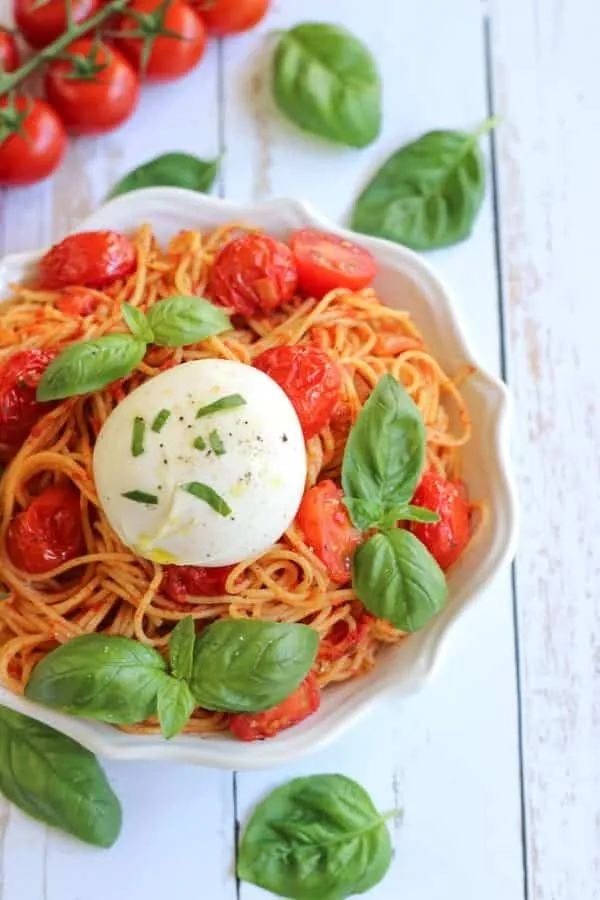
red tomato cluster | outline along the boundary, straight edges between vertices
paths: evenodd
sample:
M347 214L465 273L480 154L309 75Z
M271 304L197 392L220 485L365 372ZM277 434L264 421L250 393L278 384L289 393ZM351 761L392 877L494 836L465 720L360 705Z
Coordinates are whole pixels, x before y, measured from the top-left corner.
M116 128L131 116L139 99L141 80L165 81L178 78L188 73L203 58L208 34L224 35L252 28L266 13L270 0L132 0L124 12L110 20L110 36L105 42L90 34L73 41L66 51L49 60L44 75L45 100L16 93L0 97L0 186L31 184L50 175L60 162L66 147L66 134L97 134ZM14 17L21 37L33 48L40 51L61 36L67 29L66 0L14 0ZM8 29L0 27L0 72L13 72L20 66L19 50L14 36ZM72 16L75 23L85 22L101 12L104 0L72 0Z

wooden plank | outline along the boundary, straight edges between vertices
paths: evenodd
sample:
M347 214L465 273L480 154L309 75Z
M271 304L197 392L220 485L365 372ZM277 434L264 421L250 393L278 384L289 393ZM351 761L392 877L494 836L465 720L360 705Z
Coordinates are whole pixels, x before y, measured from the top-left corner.
M434 127L475 127L487 114L481 9L477 0L451 4L435 0L412 5L338 0L333 13L325 13L320 0L280 4L257 31L224 44L225 143L224 184L228 196L255 198L281 194L302 197L338 221L344 221L355 195L375 167L399 145ZM328 752L274 772L237 775L238 813L242 821L267 790L298 774L326 771L344 772L366 785L380 809L404 806L405 818L392 829L396 856L388 878L368 896L385 900L399 895L421 900L455 897L500 900L522 896L517 725L510 581L506 572L499 576L455 629L436 677L419 696L401 701L390 700ZM384 77L385 126L378 141L363 152L334 146L299 132L274 110L269 90L268 53L273 43L272 31L300 21L338 20L363 37L376 54ZM429 257L456 292L458 305L482 362L494 370L499 366L497 287L495 270L493 209L489 192L471 241ZM265 896L259 890L243 884L242 900Z
M597 402L600 313L595 298L597 277L596 210L600 201L600 183L595 175L597 136L600 132L600 89L591 38L600 29L600 8L595 0L538 4L535 0L496 0L491 4L496 104L507 122L499 133L499 148L504 268L507 298L509 376L517 399L516 448L524 516L516 572L518 593L523 701L523 726L530 898L600 898L600 716L598 712L600 677L598 637L600 552L600 419Z

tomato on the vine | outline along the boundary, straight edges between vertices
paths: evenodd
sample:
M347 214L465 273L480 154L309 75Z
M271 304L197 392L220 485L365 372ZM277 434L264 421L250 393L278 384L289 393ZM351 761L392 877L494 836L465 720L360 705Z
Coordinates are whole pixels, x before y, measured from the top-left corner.
M16 567L27 572L39 574L47 572L85 552L85 542L81 520L79 494L72 485L54 485L47 488L34 498L28 507L14 517L9 526L7 537L7 547L11 560Z
M66 0L47 0L41 4L38 0L14 0L14 13L16 24L24 39L33 47L38 49L46 46L60 36L67 28ZM94 15L102 5L102 0L72 0L72 14L74 22L80 23Z
M218 36L241 32L254 27L264 16L269 8L270 0L200 0L195 5L210 32Z
M18 48L13 34L5 28L0 27L0 72L8 73L18 68L20 60Z
M135 269L136 259L135 247L126 236L118 232L105 230L82 232L70 235L52 247L39 261L39 287L53 289L73 285L102 288L128 275Z
M104 132L116 127L126 120L133 112L139 98L139 84L137 74L120 51L110 48L94 39L85 37L73 42L68 49L69 58L58 58L50 63L45 76L45 91L48 99L70 131L80 134L91 134Z
M297 285L297 273L291 251L284 243L262 234L247 234L230 241L218 252L209 276L208 290L213 298L220 304L246 316L251 316L261 312L267 313L293 298Z
M51 174L58 165L63 155L66 144L66 136L64 127L54 110L45 101L18 95L14 97L0 97L0 186L25 185L41 180Z
M146 78L157 80L168 80L177 78L189 72L200 60L205 50L206 32L202 21L190 5L182 0L132 0L128 7L134 15L124 15L119 24L117 38L120 47Z

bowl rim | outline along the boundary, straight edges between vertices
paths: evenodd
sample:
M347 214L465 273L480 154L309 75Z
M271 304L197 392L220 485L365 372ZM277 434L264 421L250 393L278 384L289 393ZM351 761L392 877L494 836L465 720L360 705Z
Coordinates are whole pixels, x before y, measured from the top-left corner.
M473 585L453 594L453 602L423 630L422 646L409 675L397 683L390 674L373 686L357 678L356 690L327 713L326 727L305 723L285 733L285 738L251 744L222 739L217 748L211 736L183 735L166 742L161 736L124 733L104 724L54 711L12 693L0 685L0 702L60 730L96 753L112 759L153 759L180 761L224 769L251 770L280 765L325 748L390 695L403 696L417 692L435 672L446 649L455 624L500 570L515 554L518 526L518 508L516 486L509 449L512 400L504 382L481 365L466 334L461 313L455 303L452 293L427 260L406 247L383 239L356 233L329 220L307 202L292 198L273 198L262 201L238 202L173 187L155 187L141 189L109 199L70 232L106 227L106 220L136 213L140 223L150 209L176 215L181 206L208 215L228 210L232 220L242 220L270 213L284 217L286 213L303 223L302 227L317 228L360 243L392 268L410 271L411 279L436 297L460 358L475 368L475 375L487 392L494 425L492 450L497 464L495 475L499 480L504 502L504 529L499 544L482 567ZM5 256L0 262L0 282L4 271L28 268L44 253L44 249Z

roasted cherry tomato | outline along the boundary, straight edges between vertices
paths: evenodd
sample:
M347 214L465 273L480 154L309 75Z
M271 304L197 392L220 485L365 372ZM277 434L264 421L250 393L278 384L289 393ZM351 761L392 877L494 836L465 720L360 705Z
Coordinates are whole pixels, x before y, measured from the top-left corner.
M181 0L173 0L165 6L164 0L133 0L127 8L137 16L124 15L119 25L118 43L121 48L146 78L157 80L171 80L186 74L199 62L205 50L206 36L204 24L191 6ZM160 36L161 29L169 30L168 36ZM145 46L150 48L147 60ZM136 31L140 36L131 36Z
M195 6L211 33L220 36L245 31L255 26L265 15L270 4L270 0L200 0Z
M431 524L411 523L411 530L427 548L443 570L447 569L461 554L470 538L469 505L464 485L460 482L452 482L439 475L430 468L424 474L415 492L412 503L438 513L439 521Z
M291 251L285 244L265 235L257 234L248 234L230 241L218 252L209 277L209 292L218 303L246 316L252 316L261 312L269 312L293 298L297 285L297 272Z
M25 40L32 46L36 48L44 47L53 41L66 30L67 26L66 4L65 0L46 0L42 3L37 0L14 0L14 12L16 24ZM89 18L99 10L102 4L102 0L72 0L72 10L74 22L79 23Z
M0 442L9 452L14 451L22 444L39 418L53 407L53 402L37 402L36 397L37 386L48 365L56 355L56 351L37 349L29 349L16 352L6 360L0 368Z
M293 404L307 440L319 432L327 424L340 397L341 379L339 368L329 357L326 352L317 348L301 345L270 348L259 355L253 362L254 366L267 374L281 386Z
M132 114L139 98L139 84L137 75L127 60L117 49L108 47L90 38L83 38L72 43L68 49L69 59L58 59L50 63L45 76L45 92L48 99L61 118L68 130L78 134L92 134L108 131L118 126Z
M52 108L42 100L21 96L0 98L0 133L4 132L7 136L0 138L0 186L25 185L33 183L50 175L58 165L63 155L66 145L66 133L60 120Z
M56 308L63 313L75 317L84 317L93 313L99 305L99 299L93 294L83 288L71 287L66 289L64 293L55 303Z
M346 620L337 621L330 630L326 638L321 640L318 653L319 659L326 661L333 661L339 659L346 654L352 651L358 644L371 630L375 617L366 612L361 612L352 630Z
M171 600L182 603L186 602L189 596L218 596L224 594L227 577L232 570L233 566L212 567L168 565L164 567L163 579L160 590Z
M24 571L37 574L47 572L85 552L85 543L81 520L79 494L71 485L55 485L45 489L41 494L34 498L28 508L16 515L9 525L7 540L8 552L14 565Z
M301 229L291 234L290 243L297 264L300 290L306 295L318 298L336 288L344 288L354 291L364 288L372 282L376 274L376 263L373 257L368 251L344 238L328 233L310 229Z
M288 697L275 707L258 713L245 713L233 715L229 724L231 732L238 738L245 741L259 740L273 737L282 730L299 723L317 710L320 704L320 691L316 676L310 672L297 689Z
M69 236L51 248L42 258L39 263L39 287L53 289L73 285L92 287L104 287L130 274L134 270L136 262L135 247L127 237L115 231L96 231L92 232L82 232Z
M5 28L0 27L0 71L7 73L15 70L19 65L20 60L18 48L13 34Z
M304 534L306 542L325 565L331 580L339 584L344 584L351 579L351 557L361 538L361 532L352 525L346 508L342 501L343 492L332 480L324 480L307 490L300 505L296 518L297 523Z

